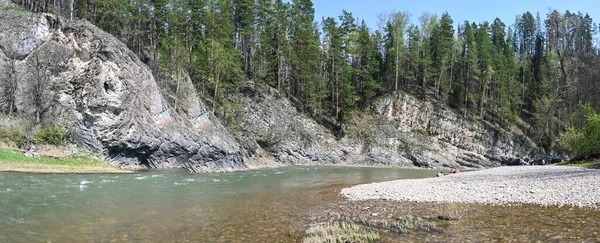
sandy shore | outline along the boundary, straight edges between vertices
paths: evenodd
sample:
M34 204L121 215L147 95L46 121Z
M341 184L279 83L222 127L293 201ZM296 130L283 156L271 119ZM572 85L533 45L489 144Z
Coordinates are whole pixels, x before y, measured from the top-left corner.
M0 172L7 172L30 173L53 174L91 174L114 173L132 173L131 171L121 170L116 168L99 166L76 166L56 165L34 164L24 163L20 163L0 162Z
M564 166L528 166L524 167L502 167L434 178L394 181L361 185L342 189L341 193L351 200L371 200L376 199L418 202L456 202L502 204L514 204L523 203L545 205L555 205L559 206L568 205L580 207L589 207L598 208L600 204L600 170L595 170Z

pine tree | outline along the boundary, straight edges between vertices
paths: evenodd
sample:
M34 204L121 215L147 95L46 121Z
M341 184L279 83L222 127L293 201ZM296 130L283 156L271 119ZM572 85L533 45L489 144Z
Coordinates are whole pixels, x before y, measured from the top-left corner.
M465 95L464 99L465 117L469 110L470 106L475 103L475 95L476 93L474 88L477 78L479 78L479 70L477 66L478 54L478 48L476 39L475 34L477 31L477 26L475 23L471 24L465 20L465 28L464 37L465 41L464 54L465 77L464 84L464 89Z
M366 23L362 20L358 33L356 53L356 60L353 65L357 72L356 83L356 89L359 95L363 107L369 101L376 95L381 87L381 85L377 79L378 71L380 64L377 58L378 49L377 51L376 45L373 41Z
M234 21L236 32L236 48L241 52L242 62L242 66L247 78L252 79L254 74L252 65L255 29L254 28L255 23L254 0L233 0L234 17Z
M452 62L451 64L454 47L454 34L453 21L447 12L443 14L439 24L434 25L432 30L431 43L430 41L433 65L432 71L436 73L435 92L436 97L441 97L445 100L449 91L449 80L451 77L447 71L453 64Z
M423 13L420 18L421 32L422 40L421 51L421 76L422 80L421 85L421 97L425 98L431 82L436 76L437 78L437 73L433 67L433 59L432 38L434 30L439 23L438 17L435 14Z
M417 25L413 24L409 26L407 33L408 33L408 41L407 45L408 57L407 78L409 81L406 90L410 92L415 90L419 87L418 82L420 74L420 69L422 64L421 55L422 43L421 34L419 29Z
M275 35L275 19L276 19L273 1L269 0L258 0L255 7L256 15L256 30L257 40L255 44L256 46L256 54L254 58L254 63L253 65L257 81L262 81L270 85L277 85L277 73L272 71L276 70L276 51L275 47L276 45L273 40L273 36Z
M485 22L480 24L476 34L478 61L479 76L478 79L479 85L478 100L478 104L480 115L480 119L484 119L485 114L485 110L488 102L489 97L488 96L490 80L494 74L492 63L492 45L489 34L489 22Z
M206 31L206 42L208 53L208 82L212 88L213 103L212 109L214 114L219 103L224 106L227 104L227 94L231 93L235 88L240 87L239 83L242 82L242 71L239 64L239 52L235 52L235 29L231 7L227 1L211 0L208 4ZM222 107L223 113L222 117L226 117L227 107Z
M290 93L304 101L314 102L314 93L319 74L319 35L314 22L314 9L311 0L295 0L292 2L291 17L291 27L292 31L291 35L292 41L292 56L291 65L292 83Z

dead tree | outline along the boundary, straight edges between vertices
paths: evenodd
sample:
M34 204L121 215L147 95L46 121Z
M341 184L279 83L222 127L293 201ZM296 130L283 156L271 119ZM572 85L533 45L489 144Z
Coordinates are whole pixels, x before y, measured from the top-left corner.
M18 75L16 67L17 55L16 49L13 45L9 44L9 41L5 41L2 43L0 43L0 49L4 54L4 65L1 67L0 76L2 92L2 104L5 105L4 109L4 113L10 115L17 111L16 102L16 95L18 88Z

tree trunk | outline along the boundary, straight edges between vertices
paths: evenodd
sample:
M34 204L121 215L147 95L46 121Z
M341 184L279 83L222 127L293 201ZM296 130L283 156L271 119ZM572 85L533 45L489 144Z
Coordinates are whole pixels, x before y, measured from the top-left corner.
M76 0L69 0L70 12L70 20L73 20L74 4L74 1Z
M397 91L398 89L399 70L399 43L397 39L396 41L396 54L395 71L395 82L394 91Z

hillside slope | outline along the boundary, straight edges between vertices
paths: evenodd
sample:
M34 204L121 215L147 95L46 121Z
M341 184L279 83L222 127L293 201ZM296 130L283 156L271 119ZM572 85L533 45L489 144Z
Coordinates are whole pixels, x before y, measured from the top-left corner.
M351 124L344 125L345 136L337 137L328 129L310 117L274 88L257 88L250 82L237 94L232 94L233 101L241 105L242 109L234 124L225 129L202 102L189 77L184 72L177 90L177 102L168 104L173 94L160 88L150 69L120 41L85 21L67 21L49 14L34 14L10 10L0 12L0 65L5 76L13 78L18 84L14 97L15 111L33 119L39 117L41 123L57 123L71 128L70 138L72 142L104 157L112 165L128 169L185 168L193 172L229 171L289 165L339 164L417 167L477 168L499 166L521 158L527 158L536 145L516 130L506 131L494 125L469 121L447 107L422 101L409 95L396 93L381 97L373 103L370 113L364 112L355 116ZM4 111L11 105L3 98L1 105ZM42 97L45 103L41 104L32 97Z
M185 167L192 171L236 170L245 168L242 155L237 143L231 138L220 123L205 108L198 98L192 99L188 106L191 113L181 116L172 111L161 94L150 70L136 55L117 39L85 21L67 21L48 14L36 14L14 11L1 11L0 16L0 65L4 73L8 72L18 85L14 97L17 112L28 117L38 117L42 123L57 123L71 128L71 141L93 152L101 154L114 166L130 169L165 168L176 168ZM43 98L43 103L37 102L35 97Z

